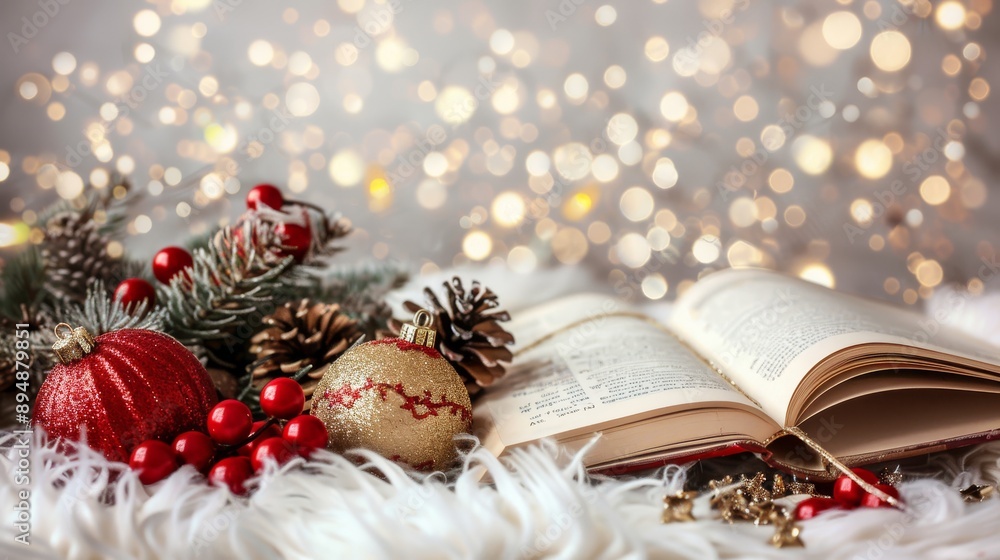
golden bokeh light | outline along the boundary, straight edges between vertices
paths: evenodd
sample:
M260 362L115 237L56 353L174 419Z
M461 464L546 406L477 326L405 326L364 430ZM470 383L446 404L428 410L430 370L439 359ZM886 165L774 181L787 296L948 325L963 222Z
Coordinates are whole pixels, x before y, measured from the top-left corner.
M923 180L920 186L919 190L921 198L928 204L934 206L942 204L947 201L951 194L951 186L945 177L938 175L932 175Z
M833 273L828 266L822 263L811 263L801 268L797 275L802 279L829 288L834 288L836 284L835 277Z
M654 208L654 201L652 195L642 187L636 186L625 190L620 199L620 208L624 216L631 221L636 222L640 222L645 220L651 216Z
M830 14L824 19L822 26L822 34L825 41L832 47L839 50L845 50L850 48L858 43L862 35L862 28L861 23L855 14L849 11L838 11Z
M134 28L137 33L144 37L150 37L156 34L159 30L161 26L161 19L155 11L147 9L139 11L134 17L133 22Z
M640 285L643 294L647 299L654 300L662 299L668 293L668 282L660 273L654 273L644 277Z
M462 244L463 253L470 259L474 261L481 261L487 258L491 254L493 246L492 238L485 232L477 230L468 233L464 238Z
M670 122L680 122L685 116L689 109L689 105L685 96L680 91L672 91L667 93L661 98L660 107L661 114Z
M935 20L942 29L949 30L956 30L961 28L965 24L966 18L966 9L962 3L954 0L949 0L939 4L935 12Z
M552 237L551 243L553 254L560 263L567 265L573 265L582 261L587 254L589 246L585 235L579 230L573 227L566 227L561 229Z
M647 239L641 234L632 232L626 234L621 237L615 246L615 250L618 258L622 264L631 268L639 268L646 264L649 260L651 256L651 248Z
M881 139L868 139L861 143L856 149L854 159L857 170L864 177L870 179L878 179L883 177L890 171L893 161L893 155L889 147Z
M827 171L833 159L833 151L828 141L811 135L803 135L795 139L792 145L792 152L795 162L802 171L810 175L819 175ZM778 190L772 181L771 186L777 192L786 192Z
M893 30L882 32L875 36L871 43L870 55L876 67L887 72L899 71L909 63L911 55L911 49L910 42L903 33Z
M743 95L736 99L733 106L733 111L738 120L745 122L749 122L753 120L757 117L759 110L758 104L754 98L748 95Z
M328 170L331 178L336 185L343 187L349 187L358 185L364 177L365 168L365 164L359 153L351 149L347 149L338 152L330 159Z
M523 198L519 193L512 191L507 191L498 195L493 201L491 207L491 214L494 220L502 227L515 227L520 224L524 220L526 209L526 205Z

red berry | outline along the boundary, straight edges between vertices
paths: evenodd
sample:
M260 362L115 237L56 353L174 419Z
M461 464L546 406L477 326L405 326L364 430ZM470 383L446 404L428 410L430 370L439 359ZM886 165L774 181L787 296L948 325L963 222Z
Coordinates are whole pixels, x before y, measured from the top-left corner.
M260 184L250 190L246 198L246 204L249 209L256 210L262 205L273 209L280 210L284 204L283 196L280 190L275 186L268 184Z
M294 224L280 223L275 226L275 234L277 235L280 246L276 250L277 254L282 257L290 255L294 257L296 261L301 262L308 253L311 247L312 239L312 234L309 228Z
M130 278L119 283L114 292L113 298L121 302L124 308L129 311L141 304L141 302L146 302L146 310L152 309L155 304L156 299L155 288L146 280L139 278Z
M252 452L261 441L273 437L281 437L281 428L275 424L271 424L252 440L240 447L236 452L240 455L250 457ZM268 421L262 420L253 423L251 434L257 433L264 425Z
M129 463L130 467L134 470L139 471L139 480L144 484L152 484L163 480L178 468L177 456L169 445L161 441L155 440L146 440L137 446L132 452Z
M273 460L280 466L295 457L295 453L291 444L280 437L272 437L260 442L254 449L250 459L253 467L255 471L260 471L263 467L265 462Z
M304 391L299 383L291 378L279 377L266 384L261 390L259 399L262 411L270 417L287 420L296 417L302 413L305 401Z
M177 274L186 269L193 267L193 259L190 253L181 247L171 246L163 249L154 256L152 266L153 272L158 281L164 284L168 284Z
M251 432L253 423L251 411L244 403L234 399L220 401L210 412L207 421L208 433L216 442L227 445L235 444L246 438Z
M866 493L859 504L863 507L875 508L880 507L894 507L888 502L883 500L871 493ZM894 498L899 499L899 493L897 489L889 485L875 484L875 487L881 490Z
M812 497L798 503L795 509L795 519L800 520L806 520L814 517L823 511L839 507L838 502L832 498Z
M328 442L328 433L324 424L317 417L308 415L301 415L292 419L285 425L282 436L287 441L297 447L301 456L308 457L313 450L326 447Z
M239 495L244 495L247 491L245 484L246 480L253 476L253 468L249 459L245 457L228 457L220 461L213 466L208 475L208 481L217 485L223 485L229 488L232 493Z
M192 466L200 472L204 472L211 466L211 462L215 452L215 444L210 437L203 433L196 431L189 431L181 434L175 438L172 445L173 449L183 462Z
M851 508L858 506L866 493L864 489L853 480L842 474L835 482L833 488L833 498L843 506ZM863 480L873 485L878 483L878 479L876 475L867 469L856 468L851 470Z

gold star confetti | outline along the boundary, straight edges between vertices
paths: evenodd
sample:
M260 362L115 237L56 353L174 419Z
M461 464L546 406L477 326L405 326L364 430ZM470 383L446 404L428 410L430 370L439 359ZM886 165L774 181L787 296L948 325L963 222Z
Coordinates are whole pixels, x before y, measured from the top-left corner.
M663 510L661 516L661 523L686 522L690 522L695 520L692 514L693 504L693 499L697 496L697 492L689 491L678 491L677 493L666 495L663 500Z
M766 481L766 475L761 472L757 472L753 478L748 478L744 475L741 475L741 481L743 484L743 488L747 496L754 502L763 502L770 501L772 497L772 493L763 487Z
M985 501L986 500L992 498L995 493L996 487L992 485L981 485L973 484L959 492L966 502L970 502L972 503Z
M894 470L889 470L888 468L884 468L878 473L879 483L886 485L895 486L903 481L903 476L898 466Z
M718 512L722 519L731 524L737 521L752 520L754 516L750 509L750 503L742 489L740 488L721 492L710 499L710 507Z
M792 518L788 516L786 512L772 511L769 518L775 527L775 532L769 542L777 548L794 547L802 547L805 545L799 537L800 529Z
M754 504L749 507L750 512L754 517L752 522L756 525L767 525L772 523L776 514L784 517L786 514L786 508L769 501L758 504Z

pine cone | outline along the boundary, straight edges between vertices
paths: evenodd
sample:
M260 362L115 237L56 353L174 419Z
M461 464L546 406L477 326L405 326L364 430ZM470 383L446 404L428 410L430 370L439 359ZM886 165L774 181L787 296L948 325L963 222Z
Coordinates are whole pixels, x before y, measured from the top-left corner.
M82 303L86 296L88 286L95 280L103 280L107 286L115 286L119 280L119 261L109 256L106 251L110 237L101 233L99 224L93 220L93 215L89 212L64 211L53 216L46 224L45 243L42 255L52 292L58 297Z
M335 304L314 303L307 299L287 303L262 320L268 327L252 338L250 350L257 358L251 366L254 386L260 388L273 378L291 376L306 366L312 365L313 369L300 381L307 396L305 408L309 408L313 390L325 372L326 366L331 363L352 345L362 334L356 322L347 315Z
M514 336L502 328L498 323L511 319L508 312L494 310L498 306L497 295L473 280L471 291L466 292L459 277L455 277L449 282L444 283L447 293L447 309L429 287L424 292L430 312L434 317L434 327L437 332L436 347L441 353L458 371L471 395L490 385L505 374L505 365L512 361L512 352L506 347L514 342ZM404 305L407 310L415 313L424 307L408 300ZM395 333L400 333L401 322L392 319L390 326Z

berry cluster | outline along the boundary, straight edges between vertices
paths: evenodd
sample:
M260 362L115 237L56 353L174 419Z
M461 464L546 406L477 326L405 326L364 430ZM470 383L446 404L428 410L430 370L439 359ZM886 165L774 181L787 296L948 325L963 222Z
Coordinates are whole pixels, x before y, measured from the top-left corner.
M809 498L799 503L795 510L795 516L797 520L804 520L812 518L824 511L831 509L854 509L858 507L892 507L889 503L875 495L865 491L858 483L842 474L833 485L833 498L819 497ZM853 473L876 488L893 497L899 499L899 494L896 488L887 484L880 484L877 475L868 470L860 468L854 468Z
M274 225L274 232L281 245L273 248L274 253L281 257L292 255L297 262L302 262L309 252L312 242L312 233L307 226L280 222ZM175 276L194 266L193 256L183 247L169 246L156 253L152 261L152 273L161 284L168 285ZM116 288L113 295L115 299L121 301L126 311L143 301L147 302L147 310L155 305L156 295L154 286L142 278L130 278L121 282ZM247 208L251 211L257 211L264 207L280 211L286 202L280 190L275 186L268 184L260 184L251 189L246 198ZM241 230L236 230L237 235L241 234Z
M326 428L318 418L301 413L306 398L300 384L291 378L277 378L264 386L260 394L260 406L269 419L254 422L249 408L242 402L233 399L221 401L210 411L207 420L207 434L199 431L188 431L177 436L171 444L156 440L146 440L132 451L129 467L139 472L139 479L144 484L152 484L164 479L184 464L190 465L200 472L205 473L211 483L228 487L235 494L244 495L248 492L244 483L270 461L283 465L296 456L308 458L316 449L327 447L328 439Z

